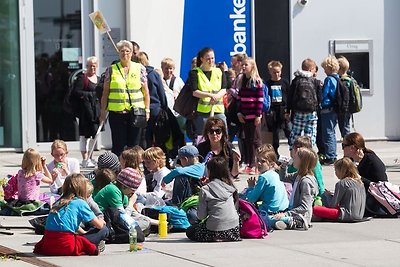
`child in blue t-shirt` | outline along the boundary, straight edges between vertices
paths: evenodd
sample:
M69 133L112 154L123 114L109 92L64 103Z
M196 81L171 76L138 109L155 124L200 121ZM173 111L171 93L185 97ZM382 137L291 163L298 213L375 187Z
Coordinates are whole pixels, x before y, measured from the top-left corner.
M258 148L256 152L257 166L260 173L257 182L254 176L247 180L248 187L245 193L246 194L241 197L255 204L258 200L262 200L261 206L259 204L259 210L261 215L269 230L274 226L270 223L273 215L287 210L289 202L284 184L280 180L279 176L275 170L276 162L277 158L273 146L269 144L265 144Z
M35 246L34 253L46 255L59 255L70 256L87 254L90 255L97 255L104 250L104 240L108 235L109 230L106 226L105 221L96 217L85 200L89 197L88 190L88 184L86 178L81 174L71 174L66 178L62 188L63 190L63 195L50 211L45 228L45 233L41 241ZM90 222L96 229L90 232L84 231L80 226L80 222Z

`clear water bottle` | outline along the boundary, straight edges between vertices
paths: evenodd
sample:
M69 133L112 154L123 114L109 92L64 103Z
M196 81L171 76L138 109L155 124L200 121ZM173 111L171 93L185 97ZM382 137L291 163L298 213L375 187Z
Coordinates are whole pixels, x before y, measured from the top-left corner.
M138 250L137 239L136 223L135 223L131 225L129 232L129 251L132 252L136 252Z

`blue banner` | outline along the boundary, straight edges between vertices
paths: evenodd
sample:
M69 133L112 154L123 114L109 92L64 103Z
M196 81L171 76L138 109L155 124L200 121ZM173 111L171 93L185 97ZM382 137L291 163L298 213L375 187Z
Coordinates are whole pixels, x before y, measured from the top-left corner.
M230 68L230 58L235 54L244 52L251 56L251 0L185 0L184 13L183 33L180 75L185 81L191 68L191 60L196 56L198 51L205 47L213 48L215 52L215 63L225 61Z

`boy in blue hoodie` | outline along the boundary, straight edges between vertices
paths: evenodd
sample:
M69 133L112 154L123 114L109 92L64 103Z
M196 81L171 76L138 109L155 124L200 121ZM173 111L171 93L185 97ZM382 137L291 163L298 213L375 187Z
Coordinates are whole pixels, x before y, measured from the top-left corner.
M172 198L170 204L174 205L179 207L185 199L194 195L198 194L199 190L201 186L200 179L204 174L205 168L205 164L199 162L199 151L195 146L191 145L181 147L178 151L178 157L183 167L179 167L173 170L167 175L163 178L162 183L168 184L174 179L174 185L172 194ZM191 222L191 215L188 214L189 221ZM197 215L192 215L197 217Z

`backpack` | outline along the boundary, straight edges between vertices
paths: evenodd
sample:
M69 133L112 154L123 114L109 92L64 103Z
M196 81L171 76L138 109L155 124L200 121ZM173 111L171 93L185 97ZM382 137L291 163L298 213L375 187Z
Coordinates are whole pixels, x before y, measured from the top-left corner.
M66 94L63 100L63 107L64 111L76 117L80 117L80 111L81 105L80 100L74 93L75 85L78 78L82 77L83 81L83 87L85 91L87 89L89 85L89 81L85 73L85 70L81 69L80 69L71 74L68 81L68 89Z
M167 142L171 135L171 126L168 114L165 110L161 108L159 113L154 121L153 130L154 137L155 143L158 146L165 146L166 141Z
M342 80L335 76L331 75L331 77L335 78L337 82L337 86L335 94L336 99L333 101L335 110L337 114L342 114L349 111L349 90L346 86Z
M391 184L390 182L371 182L369 186L368 191L388 212L392 215L399 214L400 212L400 191L399 186Z
M120 210L117 208L113 208L107 207L104 212L104 220L106 223L106 225L109 229L109 234L106 240L106 243L125 244L129 243L129 230L125 224L120 217ZM143 232L139 226L136 226L137 236L137 242L145 242L145 237Z
M184 86L181 90L178 96L175 100L174 107L172 108L182 116L190 120L195 118L198 104L199 98L193 96L193 92L191 88L189 79L189 77Z
M240 233L241 238L262 238L268 235L267 227L262 219L258 210L253 204L243 199L239 199L239 214L241 222Z
M350 85L349 90L349 99L348 110L351 114L360 112L362 108L363 103L362 102L361 88L357 82L353 77L349 76L345 77L341 77L341 80L347 84L347 83Z
M263 104L262 111L264 112L268 112L270 108L271 102L270 95L269 97L268 91L268 87L264 84L266 83L262 83L263 95Z
M317 90L314 78L310 77L298 77L294 93L293 102L293 106L295 111L306 112L311 112L315 111L318 105Z
M11 175L6 175L8 176L4 179L8 180L2 185L4 196L4 200L13 200L18 199L18 184L17 175L19 174L17 174L13 176Z

